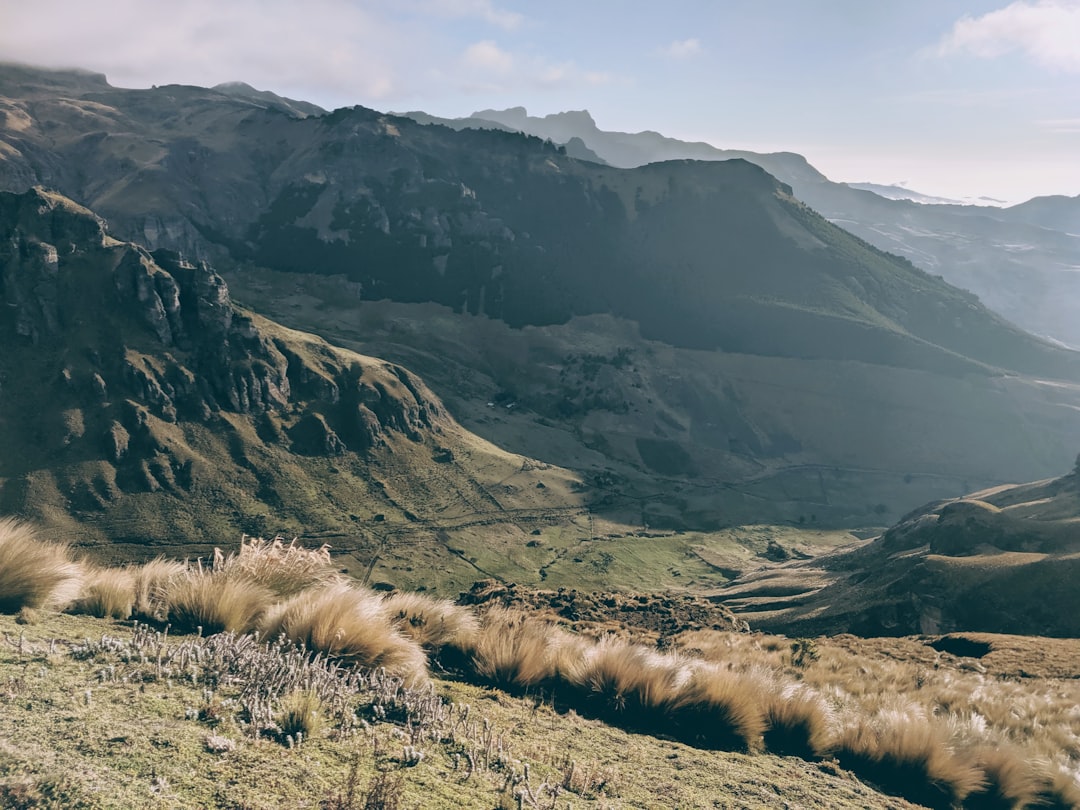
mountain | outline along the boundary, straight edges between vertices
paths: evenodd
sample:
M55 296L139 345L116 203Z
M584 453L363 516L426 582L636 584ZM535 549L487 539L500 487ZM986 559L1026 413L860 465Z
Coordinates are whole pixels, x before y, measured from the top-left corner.
M1038 197L1004 210L1001 214L1010 220L1064 232L1074 236L1080 235L1080 195L1069 197L1061 195Z
M791 187L795 196L830 220L882 250L906 257L917 266L977 295L988 306L1029 331L1080 347L1080 322L1073 316L1080 301L1080 281L1074 269L1080 265L1080 233L1075 198L1041 198L1011 208L983 205L960 205L878 185L834 183L807 163L804 157L790 153L765 154L719 149L708 144L679 141L653 132L625 133L600 130L586 110L534 117L521 107L501 111L487 110L448 123L454 126L498 127L512 129L563 143L575 136L610 164L631 168L652 162L679 159L716 160L743 159L760 166Z
M103 556L146 558L156 553L202 553L247 534L299 533L326 539L355 566L388 569L401 559L428 560L467 586L476 570L447 550L456 523L506 524L503 535L523 535L532 518L581 509L573 475L505 453L461 429L422 381L400 366L333 347L315 336L291 331L234 304L222 278L204 263L192 264L165 250L152 252L111 237L98 216L55 193L34 189L22 194L0 193L0 378L0 512L32 517ZM496 496L485 487L494 479L503 483ZM398 548L381 549L393 537Z
M649 529L709 531L736 523L778 520L828 526L880 525L928 499L1023 476L1042 477L1067 464L1080 441L1078 355L1036 339L989 312L973 297L835 227L793 197L790 188L748 161L670 161L628 170L577 160L549 141L498 130L454 130L355 107L319 116L288 110L262 95L182 86L137 90L111 89L102 77L18 69L0 72L5 120L0 184L20 192L35 184L51 186L105 217L117 238L211 263L244 303L282 323L418 371L468 429L520 456L571 470L585 489L564 505L613 521L608 536ZM603 532L575 533L583 544Z
M959 498L934 502L914 511L870 544L808 562L795 561L736 580L717 595L760 627L782 627L789 632L831 633L852 632L868 635L902 635L914 633L945 633L961 630L1075 638L1080 632L1074 583L1080 572L1080 466L1066 476L1028 484L996 487Z

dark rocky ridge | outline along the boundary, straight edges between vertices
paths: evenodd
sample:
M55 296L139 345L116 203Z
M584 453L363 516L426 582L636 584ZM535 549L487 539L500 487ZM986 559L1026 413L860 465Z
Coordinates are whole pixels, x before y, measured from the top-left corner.
M246 262L276 270L345 275L367 299L441 303L461 311L486 314L516 326L561 323L576 315L608 313L640 323L643 334L679 346L791 357L823 357L961 372L982 365L1075 378L1080 367L1075 356L1034 340L982 308L977 300L837 229L792 198L791 189L748 162L672 161L626 171L577 160L540 138L493 130L454 131L357 107L305 117L257 94L170 85L150 90L121 90L56 73L33 81L22 70L0 77L4 113L14 124L3 133L9 152L0 164L0 187L21 191L31 182L52 187L105 215L118 235L146 245L213 259L227 268Z
M403 368L333 349L315 338L290 332L232 304L225 281L205 263L190 263L167 251L154 252L110 238L100 217L54 193L34 189L21 195L0 192L0 405L5 451L0 467L0 504L5 512L31 512L30 479L49 470L68 480L65 502L72 512L104 512L120 505L126 494L172 492L181 503L215 475L208 449L192 431L231 436L233 462L256 469L242 438L246 423L259 433L260 445L288 455L365 455L400 441L421 442L439 434L449 421L442 406L420 381Z

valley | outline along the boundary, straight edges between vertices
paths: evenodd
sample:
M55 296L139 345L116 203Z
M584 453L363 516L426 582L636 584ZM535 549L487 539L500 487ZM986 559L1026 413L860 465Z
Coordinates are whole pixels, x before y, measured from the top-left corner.
M1005 209L913 202L830 181L797 154L723 150L648 133L604 133L586 112L531 118L522 107L455 120L353 107L330 110L237 83L125 90L92 72L0 64L0 520L0 544L0 703L0 801L15 807L368 807L527 807L942 807L1080 807L1076 596L1071 584L1080 553L1080 367L1068 263L1080 261L1072 198L1043 198Z

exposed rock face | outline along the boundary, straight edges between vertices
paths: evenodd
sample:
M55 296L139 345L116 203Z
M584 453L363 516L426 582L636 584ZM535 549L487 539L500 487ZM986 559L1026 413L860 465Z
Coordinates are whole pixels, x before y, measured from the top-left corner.
M90 442L102 459L117 467L117 484L126 491L170 490L190 480L190 468L173 456L162 425L198 422L213 427L222 413L255 417L273 413L277 422L263 420L260 435L303 454L332 456L381 448L398 435L419 442L427 432L439 430L444 411L423 384L402 368L338 351L317 340L285 332L232 304L225 281L204 262L192 263L169 251L150 252L108 237L102 220L64 198L36 188L22 195L0 193L0 340L5 348L5 377L22 373L16 364L32 355L64 357L57 402L72 401L61 443L71 450ZM89 500L106 498L108 486ZM83 413L92 427L83 426Z

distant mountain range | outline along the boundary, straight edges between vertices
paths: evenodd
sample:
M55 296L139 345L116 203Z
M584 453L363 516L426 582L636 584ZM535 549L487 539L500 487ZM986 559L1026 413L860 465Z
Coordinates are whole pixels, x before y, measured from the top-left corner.
M523 107L504 110L484 110L462 119L436 119L420 113L405 113L421 121L454 127L492 127L523 132L562 143L575 139L600 159L617 167L636 167L650 162L679 159L710 160L743 159L761 166L792 188L794 195L827 218L879 248L907 258L917 266L975 293L990 307L1026 329L1080 347L1080 320L1074 316L1080 301L1080 225L1080 197L1042 197L1007 209L991 205L960 205L887 185L833 183L799 155L785 152L762 154L681 141L652 132L628 133L600 130L587 111L566 112L541 117L529 116Z
M792 186L748 161L667 160L628 170L578 158L539 137L493 129L449 129L357 107L330 113L240 85L119 90L94 74L0 67L0 186L16 193L7 220L5 373L19 381L0 507L108 532L104 515L130 514L132 530L163 541L172 520L197 536L207 519L252 531L307 523L377 547L369 524L375 509L444 564L452 546L458 566L471 555L441 536L437 515L464 510L459 523L506 527L511 510L556 523L585 512L618 525L689 531L763 519L845 526L886 523L921 502L1005 480L1046 476L1067 468L1080 444L1080 355L1031 336L981 305L977 298L835 226L794 196ZM51 305L52 253L79 278L70 235L30 236L70 209L50 189L91 210L66 217L87 240L102 290L118 285L113 259L121 254L148 279L124 297L74 296L71 317ZM158 432L143 453L108 462L117 472L56 473L78 453L97 465L112 421L133 437L141 407L155 416ZM190 497L168 482L198 452L223 471L195 512L178 521ZM886 205L897 203L827 182L797 155L778 154L770 171ZM232 295L249 307L199 330L168 315L175 297L182 312L201 312L201 295L228 315ZM362 404L377 415L391 451L370 468L357 415ZM20 443L82 419L83 435L39 453ZM384 419L356 389L365 372L393 401ZM400 409L441 415L427 426L392 416ZM128 247L100 254L101 224ZM65 372L82 383L52 403ZM94 335L62 325L100 322L110 327ZM94 400L95 373L117 399ZM447 406L436 406L413 374L420 374ZM288 330L301 328L349 350L331 347ZM458 421L477 435L444 440ZM40 379L28 370L43 357L50 371ZM612 164L599 143L581 143ZM32 348L50 334L48 354Z

